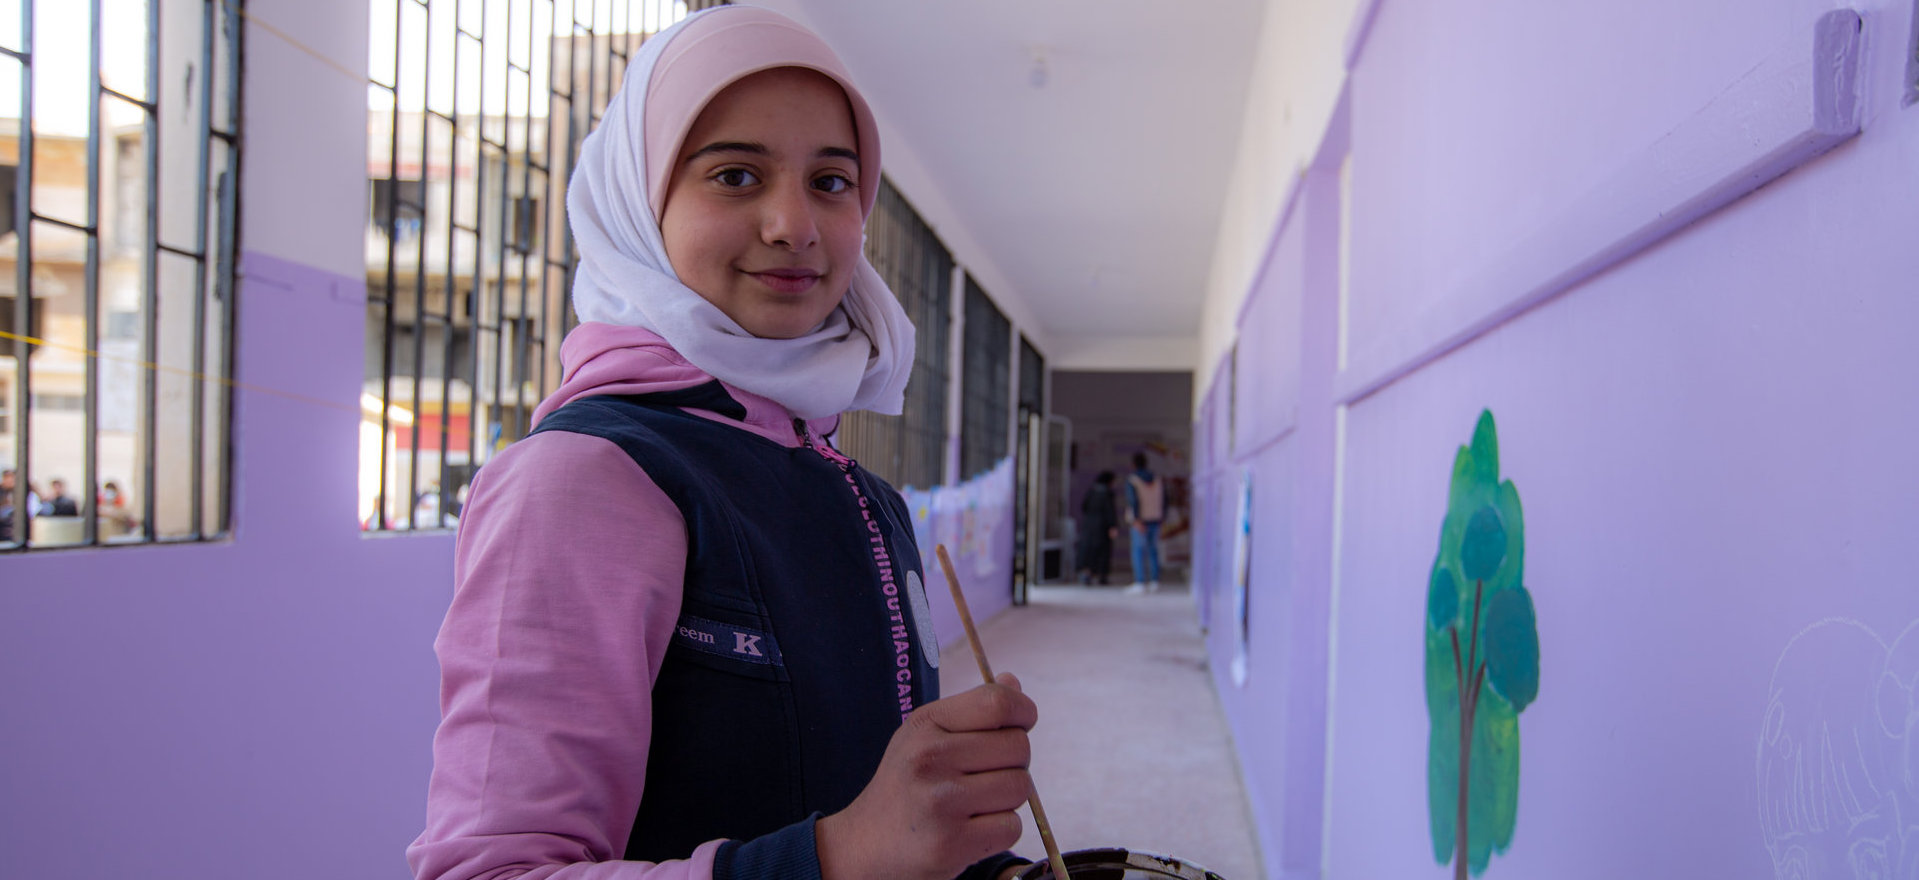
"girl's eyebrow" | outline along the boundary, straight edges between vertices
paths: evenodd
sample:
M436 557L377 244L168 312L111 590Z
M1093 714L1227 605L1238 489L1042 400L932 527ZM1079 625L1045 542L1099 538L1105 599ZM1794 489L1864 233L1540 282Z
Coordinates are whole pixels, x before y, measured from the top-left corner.
M745 153L763 156L770 154L770 150L762 144L755 142L735 142L723 141L709 144L690 154L685 161L689 163L703 156L719 153ZM859 164L859 157L856 151L841 147L824 147L818 153L819 157L843 158Z
M771 152L762 144L751 142L714 142L703 147L690 154L685 161L689 163L703 156L716 153L731 152L742 152L757 155L766 155Z

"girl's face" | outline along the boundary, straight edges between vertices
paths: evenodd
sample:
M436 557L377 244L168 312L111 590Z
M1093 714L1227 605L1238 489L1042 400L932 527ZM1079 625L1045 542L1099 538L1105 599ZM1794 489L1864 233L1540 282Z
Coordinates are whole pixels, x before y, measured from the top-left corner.
M796 68L779 68L750 75L728 86L703 108L686 138L669 177L661 224L666 252L679 279L756 337L793 338L811 331L827 317L845 295L861 252L863 223L857 138L846 96L837 84L817 72Z

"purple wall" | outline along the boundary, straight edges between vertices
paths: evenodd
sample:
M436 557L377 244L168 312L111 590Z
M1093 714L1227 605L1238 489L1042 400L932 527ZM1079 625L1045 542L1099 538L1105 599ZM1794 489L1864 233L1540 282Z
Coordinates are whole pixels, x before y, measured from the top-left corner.
M355 523L355 482L364 306L360 282L250 252L242 264L235 394L235 537L218 544L39 553L0 559L0 686L8 718L0 731L0 845L10 874L25 877L405 877L403 848L422 826L431 732L437 721L437 669L430 647L451 592L451 538L441 535L365 539Z
M1422 615L1455 453L1485 408L1497 418L1501 477L1513 480L1525 505L1526 582L1536 603L1542 661L1538 701L1521 713L1517 830L1486 871L1490 877L1919 877L1919 577L1909 552L1919 520L1918 300L1910 292L1919 271L1919 110L1900 106L1912 4L1869 4L1856 31L1821 3L1582 3L1382 2L1317 161L1293 197L1241 320L1234 445L1202 478L1233 487L1240 467L1254 472L1256 508L1249 682L1233 686L1225 584L1211 585L1212 650L1273 877L1444 877L1429 835ZM1352 166L1345 363L1340 361L1339 163ZM1230 520L1215 515L1201 541L1216 548ZM1200 431L1221 431L1227 419L1203 409Z
M421 828L432 731L437 721L437 667L430 647L451 593L451 536L364 537L355 523L364 329L365 81L339 72L366 69L367 9L361 1L249 0L245 67L239 283L236 306L232 539L212 544L44 552L0 558L0 824L0 857L8 876L151 878L399 878L408 876L402 850ZM311 52L293 49L275 33L295 34Z
M1343 155L1346 109L1342 103L1317 163L1289 198L1264 264L1242 313L1229 379L1218 380L1200 417L1206 439L1195 441L1211 455L1205 477L1212 514L1196 540L1212 553L1203 601L1215 682L1236 740L1268 877L1319 877L1324 771L1329 584L1331 579L1336 418L1331 394L1337 355L1338 159ZM1248 670L1242 685L1230 673L1239 635L1231 578L1240 480L1250 474L1253 496L1250 577L1246 631Z

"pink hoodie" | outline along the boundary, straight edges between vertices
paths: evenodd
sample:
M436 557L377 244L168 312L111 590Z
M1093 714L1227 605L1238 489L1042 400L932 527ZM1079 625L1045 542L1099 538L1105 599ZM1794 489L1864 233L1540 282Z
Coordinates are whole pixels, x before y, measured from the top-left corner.
M680 610L687 538L680 511L627 454L605 438L551 431L518 441L489 461L476 477L460 521L455 558L456 591L435 647L442 669L442 721L435 738L426 830L408 849L408 862L420 880L709 880L720 840L704 843L684 860L654 863L621 861L642 794L651 725L650 695ZM648 330L586 322L569 334L562 345L563 383L534 413L535 423L567 402L585 396L675 391L713 380ZM748 413L741 423L704 410L698 413L790 446L800 445L791 412L770 400L727 386ZM815 437L830 433L838 424L836 417L806 423Z

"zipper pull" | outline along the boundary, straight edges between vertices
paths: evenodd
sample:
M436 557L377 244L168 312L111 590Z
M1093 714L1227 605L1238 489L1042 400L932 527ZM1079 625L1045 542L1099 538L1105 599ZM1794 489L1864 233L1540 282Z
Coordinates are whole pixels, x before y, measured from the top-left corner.
M855 466L856 462L828 444L823 442L816 444L811 437L804 419L795 417L794 422L794 428L804 447L814 451L827 460L844 468L849 468Z

